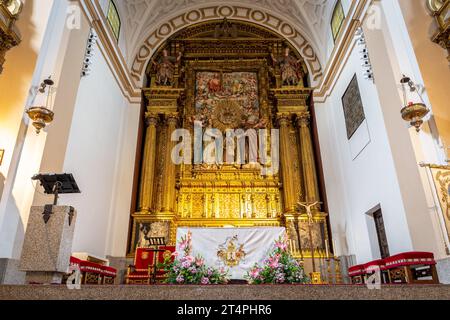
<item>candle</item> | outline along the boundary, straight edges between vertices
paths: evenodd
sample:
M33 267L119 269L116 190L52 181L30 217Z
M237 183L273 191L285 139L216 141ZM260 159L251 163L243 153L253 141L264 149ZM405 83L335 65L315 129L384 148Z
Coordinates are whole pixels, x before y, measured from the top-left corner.
M329 250L328 245L328 241L329 240L325 241L325 246L326 254L326 258L329 258Z

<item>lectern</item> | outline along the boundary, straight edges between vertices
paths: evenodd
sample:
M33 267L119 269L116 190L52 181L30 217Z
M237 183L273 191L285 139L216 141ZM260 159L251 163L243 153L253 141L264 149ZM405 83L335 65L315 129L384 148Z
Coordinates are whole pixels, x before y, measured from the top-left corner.
M53 205L45 205L43 216L45 223L47 223L51 216L52 212L52 207L58 205L59 194L68 194L81 193L81 192L72 174L68 174L39 174L32 177L32 180L39 181L44 190L46 194L50 194L54 195L54 200ZM71 225L73 215L69 213L69 225Z
M60 194L80 193L80 190L72 174L37 174L32 179L38 181L44 189L46 194L54 195L54 200L53 204L32 207L27 226L20 264L20 269L26 272L26 281L30 284L61 284L64 274L67 273L70 263L70 259L76 219L76 212L74 208L70 206L58 206L58 198Z

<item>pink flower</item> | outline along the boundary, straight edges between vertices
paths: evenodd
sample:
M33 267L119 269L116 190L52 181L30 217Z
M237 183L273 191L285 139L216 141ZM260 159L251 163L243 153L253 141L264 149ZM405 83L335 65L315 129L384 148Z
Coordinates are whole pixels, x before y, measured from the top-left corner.
M210 280L206 277L203 277L201 280L201 284L204 285L206 285L210 284Z
M174 252L172 255L172 257L176 258L180 255L179 254L178 252Z
M196 264L198 267L202 267L204 264L204 260L200 258L197 258L196 260Z
M287 243L285 242L279 241L281 242L276 242L275 246L278 250L279 249L283 251L286 251L287 249Z
M278 268L279 266L279 260L280 256L279 255L275 255L274 257L269 258L268 262L269 266L269 267L274 268Z
M179 275L176 280L179 284L180 283L184 282L184 277L181 275Z
M183 263L182 261L182 267L185 268L190 268L192 264L192 263L188 261L184 261Z
M258 268L253 268L255 269L251 270L250 274L251 278L254 278L255 279L259 277L261 270Z

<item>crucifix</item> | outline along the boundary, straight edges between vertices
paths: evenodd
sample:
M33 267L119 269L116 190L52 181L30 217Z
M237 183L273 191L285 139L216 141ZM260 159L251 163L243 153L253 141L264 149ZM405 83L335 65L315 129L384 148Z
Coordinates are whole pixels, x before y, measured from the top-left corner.
M310 243L310 247L312 258L312 263L313 271L315 274L316 270L315 260L314 253L314 249L312 231L312 225L314 222L313 218L314 218L312 210L312 208L322 203L318 201L314 202L299 202L297 203L299 207L301 207L305 208L307 216L308 216L308 224ZM297 232L298 238L299 236L299 231L297 231ZM300 242L300 238L299 237L299 242Z

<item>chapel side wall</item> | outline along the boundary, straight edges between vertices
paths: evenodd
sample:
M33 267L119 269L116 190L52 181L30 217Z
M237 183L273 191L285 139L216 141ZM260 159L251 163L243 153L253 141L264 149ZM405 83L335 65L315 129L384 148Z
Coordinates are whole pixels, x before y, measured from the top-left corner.
M45 167L45 154L54 139L47 139L50 135L51 127L37 135L35 130L24 114L20 134L17 140L14 152L17 157L16 161L10 169L11 173L7 182L3 199L0 206L0 218L2 243L0 256L17 259L20 257L21 249L30 209L37 194L35 185L29 179ZM53 5L48 19L53 22L46 27L43 43L40 49L30 86L38 88L43 79L51 75L56 84L60 84L61 75L78 67L74 62L77 50L68 50L70 42L72 49L77 48L76 40L82 38L83 31L82 27L73 29L66 28L67 14L69 1L60 1ZM58 130L58 126L65 128L64 121L70 110L70 98L63 98L72 89L76 89L76 83L65 77L64 80L70 82L68 87L62 86L53 97L56 103L54 107L55 114L61 109L56 127L52 130ZM34 96L33 90L28 90L26 106L35 105L45 105L45 99L42 95ZM54 156L53 160L57 161L58 156Z
M25 0L23 9L16 24L21 34L21 43L7 52L3 71L0 77L0 102L1 106L0 119L0 149L4 149L5 153L2 164L0 167L0 173L6 180L13 157L17 137L23 116L28 97L29 91L39 52L43 44L43 40L48 20L52 6L53 0L45 0L41 1Z
M369 217L366 213L378 205L382 208L391 254L410 250L412 246L399 186L387 136L381 107L375 85L372 81L364 79L360 60L359 47L353 46L350 55L325 102L315 102L316 118L321 149L331 224L331 228L337 256L356 255L357 263L363 263L380 257L379 248L371 242L370 222ZM366 118L353 136L349 140L347 135L342 98L347 88L356 73Z
M450 148L450 109L447 102L450 101L450 93L449 89L450 75L449 61L447 59L448 52L437 44L431 41L432 38L438 29L435 20L431 15L427 7L426 1L398 0L401 8L408 32L414 51L432 107L435 120L441 137L446 145Z
M98 46L95 46L90 75L81 78L64 164L64 171L73 173L82 191L81 195L71 195L64 198L66 202L78 209L78 219L74 239L73 252L86 252L103 257L110 256L125 257L128 231L129 213L132 191L134 158L135 154L140 111L140 106L130 104L123 94L107 63L106 59Z
M53 5L53 0L44 0L40 1L26 0L22 11L16 24L20 31L22 40L20 44L7 52L3 71L0 77L0 103L1 107L0 118L0 149L6 150L0 168L0 231L6 217L6 208L11 196L12 188L20 158L21 146L26 133L26 115L24 115L25 108L29 102L29 92L32 83L36 85L38 80L33 75L37 65L39 52L45 47L43 41L47 27L48 21ZM0 257L10 257L6 251L0 249Z

